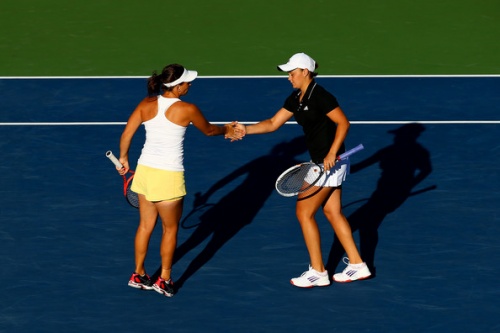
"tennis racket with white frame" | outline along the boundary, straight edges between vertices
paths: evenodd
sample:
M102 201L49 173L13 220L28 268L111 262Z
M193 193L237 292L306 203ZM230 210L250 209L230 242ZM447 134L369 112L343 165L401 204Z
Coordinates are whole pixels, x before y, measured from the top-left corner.
M280 195L287 197L291 197L307 191L313 187L319 180L324 173L324 169L323 166L312 162L306 162L291 167L283 172L278 178L275 184L275 188ZM360 144L355 147L345 152L337 157L337 161L340 161L365 148Z

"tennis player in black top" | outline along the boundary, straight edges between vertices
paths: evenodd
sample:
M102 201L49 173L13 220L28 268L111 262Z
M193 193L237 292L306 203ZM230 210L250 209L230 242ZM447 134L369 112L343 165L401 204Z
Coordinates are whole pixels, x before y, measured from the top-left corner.
M288 72L288 78L295 90L285 101L284 105L273 117L248 126L237 123L236 127L242 137L247 134L261 134L275 131L293 117L303 127L306 143L312 161L324 166L325 172L322 179L317 183L318 187L314 195L298 195L296 205L296 215L300 224L310 258L309 269L300 276L290 280L294 286L306 288L318 286L326 286L330 284L330 280L322 259L320 233L314 216L321 206L325 215L342 244L348 257L344 261L347 265L343 272L334 274L332 278L337 282L349 282L368 278L371 274L368 268L361 258L358 250L355 244L349 224L342 212L341 197L342 183L345 179L349 168L348 160L340 162L336 161L336 157L345 151L344 143L350 124L335 97L315 81L317 65L313 59L304 53L297 53L291 57L286 64L278 66L279 71Z

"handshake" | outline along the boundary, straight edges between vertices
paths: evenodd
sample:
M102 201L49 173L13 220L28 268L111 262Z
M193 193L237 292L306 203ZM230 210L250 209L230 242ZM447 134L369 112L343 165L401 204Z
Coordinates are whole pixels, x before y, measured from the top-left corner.
M230 139L232 143L233 142L238 140L242 140L243 138L246 134L246 126L237 122L238 121L234 121L229 124L224 125L226 129L225 138L226 139Z

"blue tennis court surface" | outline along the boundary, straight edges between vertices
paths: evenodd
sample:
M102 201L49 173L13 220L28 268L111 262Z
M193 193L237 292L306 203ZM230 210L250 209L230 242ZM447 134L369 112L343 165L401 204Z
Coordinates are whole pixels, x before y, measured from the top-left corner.
M205 137L193 127L188 128L185 145L185 158L187 189L184 217L191 211L196 193L208 193L211 207L194 227L181 229L173 275L181 289L171 300L153 292L139 291L126 286L133 268L133 239L139 213L126 203L121 194L122 181L104 154L108 149L118 152L118 139L129 114L145 93L145 79L1 79L0 148L4 156L0 163L1 196L0 259L2 263L0 332L132 332L157 330L175 332L455 332L499 332L500 286L497 280L500 267L498 202L500 150L499 140L500 77L318 78L318 82L334 93L353 124L346 143L349 148L363 142L365 149L352 157L353 171L344 187L343 201L347 217L356 225L355 239L376 269L376 278L349 284L333 284L326 288L302 290L291 286L288 280L307 269L308 257L294 212L294 199L280 197L274 189L274 179L285 168L309 158L302 147L300 126L288 124L273 134L250 136L235 144L218 137ZM201 78L195 81L186 99L198 104L210 121L259 121L278 111L291 88L285 77L273 78ZM322 231L324 259L329 258L330 274L343 270L342 253L335 245L333 232L321 213L317 220ZM146 267L151 275L159 267L160 224L152 239ZM141 150L141 132L132 145L131 162L136 160ZM413 186L410 179L421 172L422 180ZM419 126L402 123L420 121ZM448 121L477 121L469 124Z

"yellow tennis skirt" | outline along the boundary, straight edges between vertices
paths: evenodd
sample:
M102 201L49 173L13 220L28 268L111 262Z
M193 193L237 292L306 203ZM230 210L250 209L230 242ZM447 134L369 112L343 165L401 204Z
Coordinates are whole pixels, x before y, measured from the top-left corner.
M184 175L184 171L171 171L163 170L138 164L132 181L131 190L139 194L143 194L147 200L153 202L178 200L186 195L186 189Z

